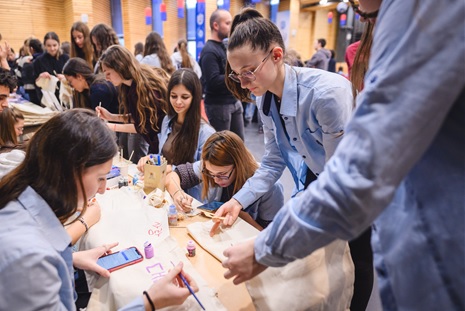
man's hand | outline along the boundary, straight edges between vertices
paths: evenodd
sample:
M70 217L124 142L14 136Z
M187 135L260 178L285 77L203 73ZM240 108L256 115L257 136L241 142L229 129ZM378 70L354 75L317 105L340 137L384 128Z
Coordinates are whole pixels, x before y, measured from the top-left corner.
M226 279L234 278L233 283L237 285L248 280L249 280L264 271L267 267L257 262L255 258L254 247L255 239L251 239L243 243L238 244L227 249L222 253L228 258L222 262L222 266L228 270L223 274Z
M215 214L215 217L225 217L222 223L221 220L213 218L214 224L210 232L210 236L214 236L216 233L218 228L221 224L226 227L232 226L236 220L242 208L241 204L239 202L232 198L218 209Z

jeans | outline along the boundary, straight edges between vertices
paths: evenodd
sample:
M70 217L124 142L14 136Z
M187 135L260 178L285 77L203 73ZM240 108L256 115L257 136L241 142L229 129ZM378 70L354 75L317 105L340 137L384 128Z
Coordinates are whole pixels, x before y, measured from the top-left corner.
M205 105L206 113L210 123L216 131L229 130L235 133L244 141L244 133L243 110L242 104L240 101L236 101L234 104L218 105Z

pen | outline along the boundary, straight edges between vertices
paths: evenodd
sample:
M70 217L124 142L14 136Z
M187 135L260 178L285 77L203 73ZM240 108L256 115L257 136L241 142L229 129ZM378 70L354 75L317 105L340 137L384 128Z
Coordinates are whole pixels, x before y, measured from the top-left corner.
M157 156L157 163L158 161L157 165L161 165L161 161L159 153Z
M188 289L190 293L191 293L198 303L203 310L205 310L204 306L202 304L198 298L195 294L185 278L181 272L180 271L179 275L181 279ZM174 264L171 260L171 264L172 264L174 268L175 266Z

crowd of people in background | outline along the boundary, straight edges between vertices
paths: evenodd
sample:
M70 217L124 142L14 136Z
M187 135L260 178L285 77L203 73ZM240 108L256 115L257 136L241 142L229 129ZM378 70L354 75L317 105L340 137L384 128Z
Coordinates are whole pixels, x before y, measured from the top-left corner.
M350 310L365 310L372 292L374 266L380 279L380 291L384 309L427 309L433 305L449 310L465 308L463 277L455 277L465 270L463 223L464 153L465 77L463 73L464 37L463 18L464 4L454 0L447 4L431 0L414 3L395 0L349 2L365 24L364 32L346 49L347 74L323 37L314 41L315 54L305 62L297 51L286 47L278 27L254 8L245 8L233 18L227 10L216 9L209 18L211 34L198 59L188 53L186 39L180 39L171 54L159 33L150 31L145 41L136 43L133 52L121 45L113 27L100 23L91 28L80 20L72 24L68 38L61 38L52 30L41 38L27 37L17 53L0 34L0 218L5 225L0 231L1 244L33 255L35 273L45 278L53 275L62 285L43 289L48 295L25 292L14 282L0 291L0 309L25 309L24 301L33 301L33 307L52 309L53 304L75 309L71 266L110 275L95 264L96 259L116 245L110 244L85 252L71 252L71 248L88 229L100 220L100 207L87 212L95 194L105 192L106 175L118 148L138 166L140 172L152 154L164 155L169 164L167 188L179 210L189 211L193 200L222 202L210 235L215 235L219 226L230 227L239 216L261 231L257 238L225 250L225 275L237 284L250 279L271 266L282 266L340 239L348 242L355 269L355 284ZM47 108L50 101L63 102L62 88L71 87L72 105L44 124L30 140L23 139L26 117L8 101L13 92L34 104ZM190 295L186 288L172 285L183 267L180 263L160 283L156 283L128 306L128 310L150 310L181 303ZM265 137L265 154L260 164L244 146L244 128L255 116ZM0 274L15 281L23 272L26 259L9 257L0 252ZM278 180L287 167L295 183L294 198L284 205L282 186ZM19 231L23 226L61 238L56 249L45 237L32 242L28 233ZM428 24L421 22L431 11L449 11ZM198 288L195 281L183 272L195 292ZM67 221L78 213L83 221ZM411 260L418 264L418 269L408 269ZM445 38L451 42L438 51ZM52 261L45 269L39 262ZM432 72L442 79L429 79ZM442 31L445 36L431 36ZM63 177L71 182L64 186Z

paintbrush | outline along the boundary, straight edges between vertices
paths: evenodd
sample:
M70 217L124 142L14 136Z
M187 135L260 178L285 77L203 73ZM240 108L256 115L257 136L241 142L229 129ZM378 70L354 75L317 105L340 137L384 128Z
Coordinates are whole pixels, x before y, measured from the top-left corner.
M202 309L205 310L204 306L202 304L198 298L195 294L185 278L181 272L180 271L179 275L182 281L185 285L189 291L193 296L196 300ZM175 266L174 264L171 260L171 262L174 268Z

